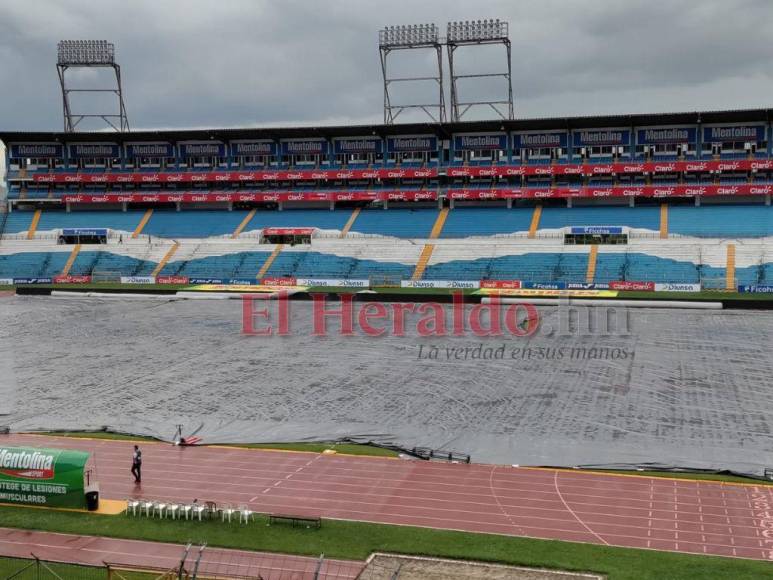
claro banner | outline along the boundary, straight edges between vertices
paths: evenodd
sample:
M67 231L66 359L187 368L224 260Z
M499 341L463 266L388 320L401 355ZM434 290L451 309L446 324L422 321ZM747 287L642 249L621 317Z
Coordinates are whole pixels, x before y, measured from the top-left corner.
M81 509L85 508L84 470L90 454L82 451L38 448L0 447L0 502L52 507L61 507Z

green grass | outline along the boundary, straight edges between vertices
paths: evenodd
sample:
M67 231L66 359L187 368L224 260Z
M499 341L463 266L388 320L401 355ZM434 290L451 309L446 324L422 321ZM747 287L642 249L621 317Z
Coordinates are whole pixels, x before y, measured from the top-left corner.
M704 481L713 481L731 483L738 483L769 486L773 485L773 481L762 480L729 474L715 473L672 472L660 471L652 471L648 470L640 471L596 470L594 468L593 472L612 473L620 473L644 476L649 477L685 479Z
M238 448L261 449L292 451L299 451L315 453L320 453L328 449L334 449L337 453L363 456L398 457L398 452L392 450L374 446L362 444L330 442L316 442L312 443L250 443L228 444L226 446ZM86 431L82 432L44 432L38 434L76 438L89 438L113 440L142 441L157 441L156 439L149 437L100 431L93 432Z
M317 556L322 553L331 558L363 560L374 551L477 560L516 565L545 567L607 574L610 580L662 580L714 579L755 580L773 576L773 564L767 562L680 554L553 541L436 530L412 527L325 520L321 530L307 530L280 524L268 527L263 516L249 526L217 521L192 521L152 520L122 516L97 516L89 514L0 506L0 522L7 527L179 543L206 542L210 546Z

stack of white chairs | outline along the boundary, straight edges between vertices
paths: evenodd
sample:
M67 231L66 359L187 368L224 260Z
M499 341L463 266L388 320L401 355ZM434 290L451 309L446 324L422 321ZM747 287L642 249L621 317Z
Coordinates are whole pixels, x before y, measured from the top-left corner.
M215 517L219 514L223 522L231 522L238 516L239 523L249 524L257 513L245 505L234 506L236 505L225 504L218 508L211 502L180 503L130 498L127 502L126 515L139 516L163 519L168 517L175 520L179 519L204 521L202 519Z

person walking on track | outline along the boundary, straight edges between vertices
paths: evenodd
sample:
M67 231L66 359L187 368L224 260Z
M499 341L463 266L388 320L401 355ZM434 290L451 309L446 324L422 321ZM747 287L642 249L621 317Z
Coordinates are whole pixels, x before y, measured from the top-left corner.
M131 473L133 474L135 479L135 483L141 483L141 475L142 453L138 446L135 444L133 453Z

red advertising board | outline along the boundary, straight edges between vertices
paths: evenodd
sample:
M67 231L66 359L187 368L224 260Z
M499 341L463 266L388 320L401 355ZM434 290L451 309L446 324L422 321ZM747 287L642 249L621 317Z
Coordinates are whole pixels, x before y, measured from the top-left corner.
M119 173L90 174L80 173L62 173L33 175L33 181L40 183L69 183L92 184L108 183L149 184L216 182L301 181L371 179L415 179L437 177L438 168L420 169L319 170L281 171L202 172Z
M609 283L609 288L613 290L636 291L655 291L655 282L627 281L615 281Z
M269 228L265 228L261 231L264 236L269 235L280 236L305 235L312 235L316 228L285 228L271 227Z
M297 281L295 277L268 277L260 279L260 285L279 286L295 286Z
M189 283L189 278L185 276L156 276L156 284L168 284L183 285Z
M438 199L438 190L354 190L350 191L306 191L302 192L274 191L251 192L247 191L227 192L210 191L201 193L188 191L171 193L151 192L143 193L133 192L92 195L85 193L62 195L62 201L70 203L138 203L151 204L158 203L283 202L376 201L433 201ZM659 198L709 196L752 196L773 194L773 185L748 183L732 185L670 185L666 186L648 185L601 187L509 187L487 189L455 188L445 190L446 198L454 200L480 200L570 198L640 197Z
M480 288L499 289L521 289L521 281L517 280L480 280Z
M61 275L53 277L53 282L56 284L86 284L91 283L91 276L85 275Z

